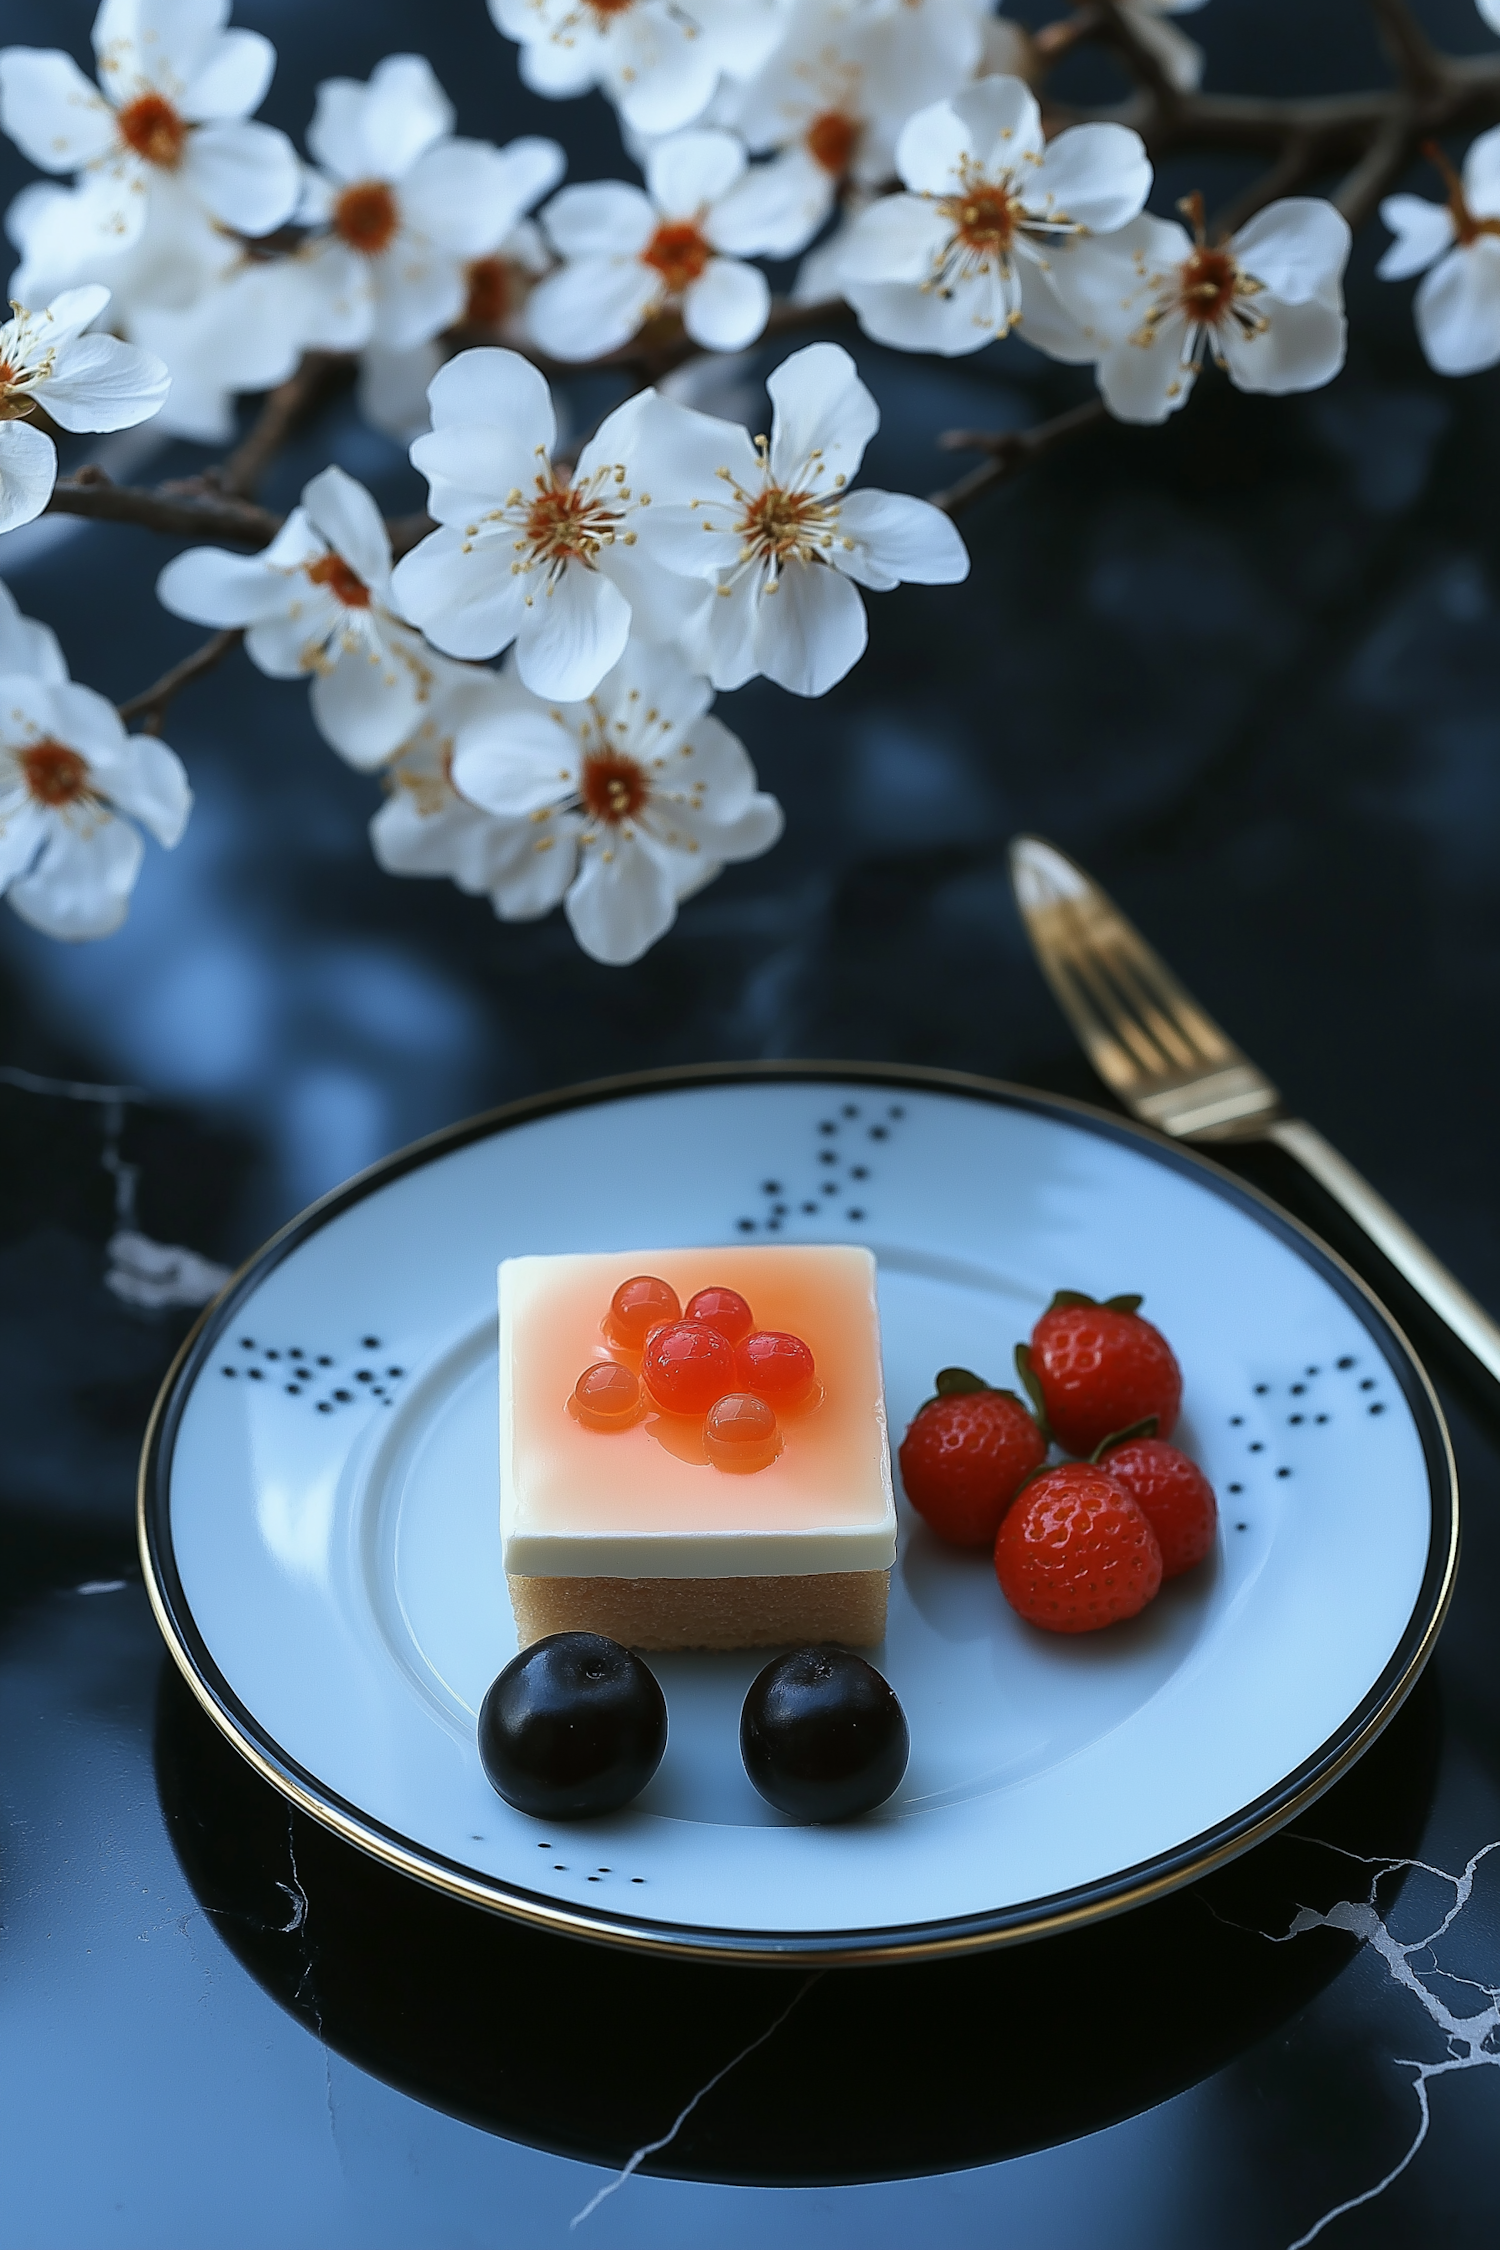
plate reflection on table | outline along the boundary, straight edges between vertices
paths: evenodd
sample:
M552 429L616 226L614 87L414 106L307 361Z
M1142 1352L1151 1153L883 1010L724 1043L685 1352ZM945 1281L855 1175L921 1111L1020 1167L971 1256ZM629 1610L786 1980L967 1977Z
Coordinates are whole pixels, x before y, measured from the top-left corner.
M1278 1946L1301 1906L1321 1910L1368 1887L1369 1873L1347 1857L1405 1859L1419 1847L1439 1748L1438 1690L1429 1675L1375 1747L1291 1829L1194 1886L1076 1933L945 1962L832 1970L810 1981L798 1969L720 1966L646 1957L545 1934L458 1902L371 1859L292 1808L235 1753L167 1663L158 1705L154 1763L167 1827L192 1889L234 1955L282 2006L343 2057L415 2098L508 2139L612 2166L663 2134L692 2095L776 2020L801 1983L809 1986L784 2028L736 2065L646 2168L681 2178L761 2185L830 2185L977 2166L1085 2134L1164 2101L1222 2066L1304 2007L1352 1956L1355 1941L1321 1929Z

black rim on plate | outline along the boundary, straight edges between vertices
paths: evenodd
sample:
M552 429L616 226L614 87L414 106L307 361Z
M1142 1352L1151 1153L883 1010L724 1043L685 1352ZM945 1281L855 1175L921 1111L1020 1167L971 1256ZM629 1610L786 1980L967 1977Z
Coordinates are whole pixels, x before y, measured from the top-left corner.
M1283 1826L1353 1764L1399 1709L1432 1652L1452 1595L1459 1546L1458 1495L1451 1444L1431 1383L1403 1333L1369 1287L1319 1238L1268 1198L1197 1152L1091 1105L963 1073L911 1066L781 1061L687 1067L630 1074L528 1098L439 1131L378 1163L307 1208L240 1268L185 1339L154 1405L139 1469L138 1529L143 1572L154 1612L172 1655L204 1709L247 1761L287 1799L345 1839L395 1868L472 1904L574 1937L702 1959L850 1964L936 1957L1036 1938L1119 1912L1201 1877ZM1314 1753L1267 1794L1173 1850L1087 1886L976 1915L893 1927L807 1932L726 1930L574 1908L437 1855L342 1799L285 1752L241 1701L207 1649L184 1593L174 1556L170 1512L171 1469L181 1412L201 1368L241 1303L269 1272L323 1226L388 1183L466 1145L561 1112L675 1090L771 1082L927 1091L1048 1117L1129 1145L1244 1210L1291 1247L1355 1311L1390 1370L1417 1424L1428 1480L1432 1518L1427 1561L1417 1599L1395 1651L1361 1703Z

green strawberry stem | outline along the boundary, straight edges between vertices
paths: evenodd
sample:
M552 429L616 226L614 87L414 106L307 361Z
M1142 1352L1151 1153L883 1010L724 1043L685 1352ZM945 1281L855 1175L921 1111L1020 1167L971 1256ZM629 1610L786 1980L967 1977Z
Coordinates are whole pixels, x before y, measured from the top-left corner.
M1103 1438L1089 1457L1091 1463L1097 1465L1107 1451L1135 1439L1143 1437L1156 1437L1159 1433L1159 1416L1151 1414L1132 1424Z

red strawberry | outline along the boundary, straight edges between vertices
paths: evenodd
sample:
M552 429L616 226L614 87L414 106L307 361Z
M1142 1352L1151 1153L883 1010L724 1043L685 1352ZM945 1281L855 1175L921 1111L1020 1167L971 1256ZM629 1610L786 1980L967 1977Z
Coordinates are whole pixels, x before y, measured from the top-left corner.
M1046 1459L1047 1443L1034 1419L1013 1393L991 1388L965 1370L945 1368L937 1378L938 1395L918 1410L898 1452L907 1497L940 1537L958 1546L990 1548L1004 1513L1021 1482Z
M1201 1468L1180 1450L1158 1438L1143 1435L1102 1450L1099 1464L1131 1495L1148 1519L1161 1547L1164 1579L1171 1579L1199 1564L1213 1548L1218 1514L1213 1490Z
M1047 1631L1071 1634L1093 1631L1134 1616L1158 1593L1162 1579L1162 1556L1155 1534L1140 1507L1111 1475L1093 1464L1073 1462L1047 1469L1027 1486L1003 1519L995 1546L995 1568L1004 1597L1023 1618Z
M1100 1304L1077 1292L1061 1290L1033 1329L1030 1347L1017 1346L1017 1365L1060 1445L1072 1454L1088 1457L1105 1438L1155 1416L1158 1435L1169 1437L1181 1411L1181 1369L1162 1334L1137 1314L1140 1296L1120 1296Z

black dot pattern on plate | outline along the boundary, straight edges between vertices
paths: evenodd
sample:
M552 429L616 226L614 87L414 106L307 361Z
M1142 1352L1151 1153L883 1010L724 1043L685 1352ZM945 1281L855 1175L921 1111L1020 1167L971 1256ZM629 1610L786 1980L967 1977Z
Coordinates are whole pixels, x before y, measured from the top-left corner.
M740 1213L733 1227L742 1236L776 1236L796 1229L799 1219L827 1220L837 1208L845 1224L860 1228L872 1217L868 1193L863 1184L876 1177L871 1144L892 1140L906 1115L905 1105L872 1096L840 1102L817 1116L805 1165L793 1161L780 1175L759 1180L759 1209ZM817 1200L819 1191L824 1198L849 1197L855 1182L862 1183L859 1192L840 1206Z
M606 1865L596 1865L596 1869L585 1874L584 1879L590 1883L602 1883L616 1876L616 1871ZM570 1869L570 1863L553 1862L552 1872L577 1872ZM539 1851L548 1854L555 1848L550 1841L541 1841L536 1845ZM647 1879L639 1874L629 1877L630 1882L636 1885L644 1885Z
M1388 1401L1379 1394L1382 1388L1382 1374L1353 1374L1360 1364L1357 1355L1341 1355L1332 1365L1306 1364L1294 1379L1258 1380L1249 1386L1252 1399L1265 1405L1252 1405L1248 1419L1266 1429L1268 1414L1287 1433L1294 1431L1309 1434L1334 1422L1339 1403L1363 1406L1368 1416L1384 1415ZM1275 1479L1290 1482L1302 1466L1315 1471L1317 1455L1309 1454L1304 1461L1273 1458ZM1246 1438L1243 1442L1249 1456L1260 1456L1268 1450L1268 1438ZM1239 1411L1226 1417L1230 1429L1245 1431L1248 1414ZM1237 1480L1224 1489L1237 1497L1255 1488ZM1271 1467L1250 1461L1239 1471L1242 1479L1259 1467ZM1276 1452L1280 1454L1287 1439L1277 1440ZM1284 1399L1292 1410L1282 1411L1279 1402ZM1316 1482L1310 1487L1310 1496L1316 1498Z
M271 1378L285 1397L305 1401L309 1410L322 1414L337 1414L373 1404L391 1408L407 1371L400 1364L377 1365L363 1356L381 1351L382 1338L364 1334L345 1352L312 1352L304 1345L259 1345L253 1337L239 1337L240 1361L222 1363L220 1373L225 1379L263 1382Z

